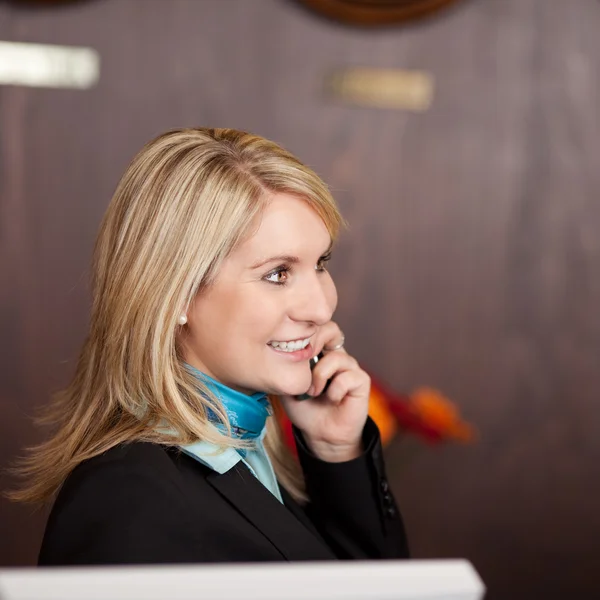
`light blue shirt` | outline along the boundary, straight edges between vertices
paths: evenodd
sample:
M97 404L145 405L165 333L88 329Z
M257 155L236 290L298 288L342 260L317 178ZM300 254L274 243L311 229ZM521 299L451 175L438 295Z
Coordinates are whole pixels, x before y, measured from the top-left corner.
M184 452L219 474L225 474L241 460L255 477L281 502L283 502L272 465L264 447L263 441L266 433L266 422L271 412L267 394L259 392L249 395L233 389L207 375L191 365L185 364L188 371L211 388L214 393L221 401L232 429L239 438L254 442L253 447L248 449L236 449L231 447L221 448L214 444L204 441L199 441L192 444L180 446ZM209 408L208 413L211 422L215 416ZM217 428L221 429L222 425L216 424Z
M283 502L272 464L264 447L263 440L266 433L266 425L259 437L255 440L256 448L245 450L245 458L234 448L228 447L219 452L220 448L212 443L200 441L187 445L180 446L184 452L219 474L224 474L241 461L247 466L250 471L282 504Z

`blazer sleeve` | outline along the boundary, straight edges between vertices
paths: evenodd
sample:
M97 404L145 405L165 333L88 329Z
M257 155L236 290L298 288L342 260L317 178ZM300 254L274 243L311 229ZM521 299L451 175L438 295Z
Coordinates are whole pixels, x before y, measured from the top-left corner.
M368 418L363 433L364 454L353 460L340 463L331 463L320 460L310 452L299 430L294 429L300 463L304 473L309 502L305 509L307 516L339 559L396 559L409 557L409 550L403 521L386 477L379 431L372 419Z

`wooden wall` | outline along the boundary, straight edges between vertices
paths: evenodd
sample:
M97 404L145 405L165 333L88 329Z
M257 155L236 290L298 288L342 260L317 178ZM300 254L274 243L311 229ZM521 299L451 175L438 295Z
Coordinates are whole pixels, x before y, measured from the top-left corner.
M398 437L388 449L388 469L405 516L415 557L468 557L491 589L488 598L592 598L600 560L600 407L600 235L600 124L600 4L593 0L470 0L418 26L367 31L343 27L318 18L289 0L89 0L52 8L0 3L0 39L92 46L102 54L100 85L88 92L0 86L0 467L6 467L23 446L39 439L30 421L34 407L67 382L86 329L88 309L88 262L97 226L117 181L131 157L145 141L168 128L198 124L244 128L278 140L316 169L331 185L351 226L332 262L341 298L338 315L351 349L366 367L400 391L428 383L446 392L481 432L477 446L426 447ZM323 78L331 68L349 65L426 69L436 78L433 108L423 114L355 108L331 102L322 95ZM34 563L45 514L0 500L0 565ZM5 489L12 480L3 473L0 484Z

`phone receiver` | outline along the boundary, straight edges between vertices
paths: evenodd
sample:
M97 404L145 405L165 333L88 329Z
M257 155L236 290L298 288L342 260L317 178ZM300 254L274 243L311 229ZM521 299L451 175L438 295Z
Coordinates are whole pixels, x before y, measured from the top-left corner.
M312 371L318 362L325 355L322 350L318 355L316 355L309 360L309 364ZM313 398L313 397L307 394L296 395L295 398L297 400L305 400ZM332 380L333 379L328 379L321 394L325 393Z

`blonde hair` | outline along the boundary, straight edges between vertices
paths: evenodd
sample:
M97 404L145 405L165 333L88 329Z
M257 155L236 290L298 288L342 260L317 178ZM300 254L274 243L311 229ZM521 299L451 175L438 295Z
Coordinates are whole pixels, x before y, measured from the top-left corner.
M230 129L193 128L169 131L148 143L132 161L121 180L104 217L94 249L92 291L93 300L89 334L80 353L74 378L66 389L55 396L41 421L54 427L52 438L30 449L17 471L25 478L25 486L9 495L15 500L39 502L51 500L75 466L124 442L144 441L168 445L191 443L200 439L224 446L242 447L245 443L217 430L206 417L210 407L226 425L227 421L221 402L184 367L177 336L177 319L190 303L214 279L224 258L250 233L250 226L266 205L269 193L282 192L297 196L307 202L322 219L334 240L343 222L331 194L320 178L285 149L259 136ZM287 451L276 417L269 420L265 443L280 482L299 500L304 499L303 484L298 466ZM277 413L280 409L276 398L271 398Z

